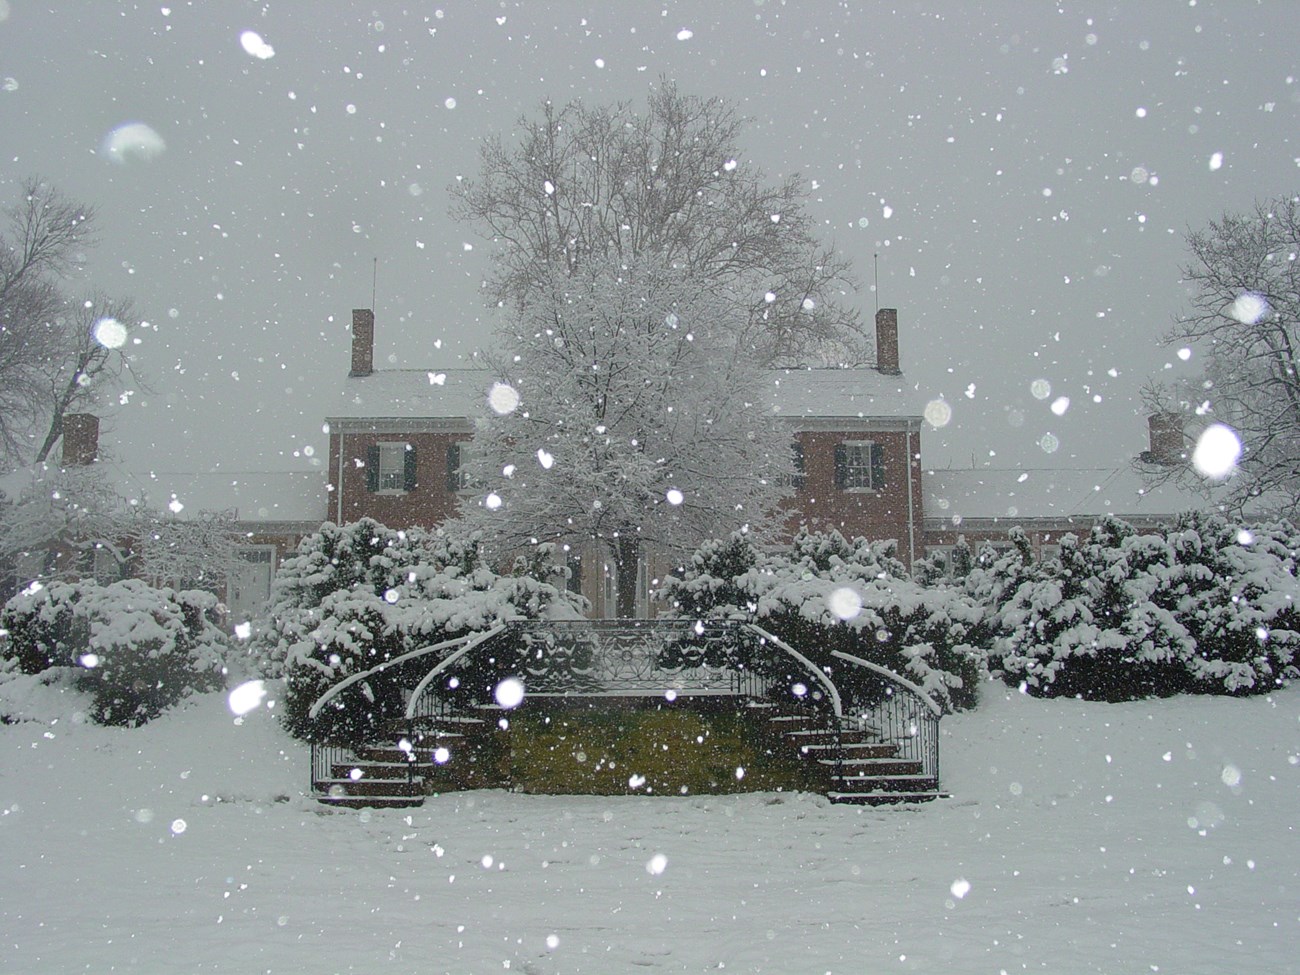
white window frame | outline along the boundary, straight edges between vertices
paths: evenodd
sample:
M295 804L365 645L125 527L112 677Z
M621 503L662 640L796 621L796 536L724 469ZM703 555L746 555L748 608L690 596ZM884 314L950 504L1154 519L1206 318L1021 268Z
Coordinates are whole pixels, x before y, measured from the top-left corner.
M875 441L865 440L845 440L841 442L844 449L844 482L842 490L848 492L864 493L880 490L881 486L873 483L872 452L878 445ZM853 483L860 479L865 483ZM856 463L860 458L863 463Z
M410 447L409 443L384 441L378 443L379 467L377 481L378 486L376 494L396 495L405 494L405 474L406 454Z
M472 493L476 490L469 473L468 468L474 456L473 440L464 440L457 443L457 450L458 464L456 470L456 490L458 494L465 494Z

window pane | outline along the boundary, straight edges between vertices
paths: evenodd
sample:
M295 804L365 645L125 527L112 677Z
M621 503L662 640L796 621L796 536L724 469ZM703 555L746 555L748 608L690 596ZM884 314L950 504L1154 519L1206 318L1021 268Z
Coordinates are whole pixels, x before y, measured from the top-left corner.
M378 486L380 490L402 490L404 482L404 464L406 447L405 443L381 443L379 447L379 482Z

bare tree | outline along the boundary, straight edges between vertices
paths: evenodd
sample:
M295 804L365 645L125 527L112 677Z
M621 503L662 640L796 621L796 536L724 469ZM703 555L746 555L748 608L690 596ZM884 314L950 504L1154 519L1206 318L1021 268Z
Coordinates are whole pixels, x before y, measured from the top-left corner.
M644 115L627 104L589 107L577 101L561 108L544 101L538 117L520 119L518 144L507 146L499 137L488 138L481 151L481 176L455 184L452 214L473 224L498 245L491 301L518 309L540 282L550 282L557 271L570 274L589 264L652 257L663 265L686 269L702 287L711 289L745 311L729 341L764 366L815 362L861 364L871 355L857 311L848 304L854 287L846 262L817 240L814 223L805 206L807 187L797 175L769 187L758 170L744 161L736 144L744 122L725 101L683 95L669 82L652 93Z
M1195 346L1204 357L1205 369L1195 381L1177 387L1152 385L1145 393L1149 407L1184 414L1191 433L1216 421L1234 428L1243 450L1235 473L1227 480L1223 499L1231 508L1253 503L1294 516L1300 511L1300 227L1300 197L1290 197L1257 204L1251 213L1226 215L1187 237L1191 260L1182 271L1192 290L1190 310L1179 318L1167 338L1170 343ZM1204 487L1206 483L1195 470L1184 465L1152 470L1154 477L1176 477Z
M610 553L617 569L617 615L635 615L637 567L645 544L687 551L706 538L748 528L761 538L786 492L793 466L791 433L763 409L762 375L721 338L743 321L744 311L698 285L691 274L643 258L625 266L606 257L536 283L515 321L500 335L503 350L493 363L501 384L488 398L493 409L478 426L466 472L477 502L465 516L505 553L541 543L600 543Z
M67 281L76 266L79 253L94 244L94 209L67 198L35 177L22 183L20 201L5 211L4 229L0 229L0 471L47 459L62 433L63 415L88 408L131 367L124 354L124 342L131 315L130 301L112 300L98 293L80 299L67 293Z
M238 546L243 537L238 527L234 511L206 512L187 518L150 516L139 520L134 543L134 551L140 576L157 585L177 589L200 588L220 593L240 560Z

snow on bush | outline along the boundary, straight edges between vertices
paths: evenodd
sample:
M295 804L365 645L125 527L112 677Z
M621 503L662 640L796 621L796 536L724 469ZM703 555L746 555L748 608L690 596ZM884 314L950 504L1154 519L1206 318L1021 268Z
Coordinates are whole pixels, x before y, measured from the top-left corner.
M916 683L938 701L952 708L973 707L982 670L981 633L983 614L974 600L955 588L925 588L909 578L891 543L871 543L859 538L850 542L837 532L815 533L804 531L795 537L789 552L760 553L741 535L704 544L693 557L680 578L669 579L663 593L680 616L703 618L727 616L755 621L824 668L851 700L858 669L831 656L837 649L876 663Z
M217 601L210 593L153 588L134 578L104 586L91 581L32 586L7 602L0 620L8 634L7 654L24 673L35 674L55 668L75 668L75 685L91 695L90 717L100 724L134 726L145 723L192 692L213 691L223 683L226 637L216 621Z
M1082 540L1072 534L1062 537L1059 557L1010 578L1011 585L982 581L974 569L967 585L988 585L986 596L998 631L989 664L1010 683L1022 683L1033 694L1115 701L1187 693L1258 693L1270 690L1294 670L1294 653L1300 637L1294 532L1287 524L1248 529L1215 515L1188 514L1166 532L1143 534L1116 518L1105 518Z
M478 537L457 535L447 531L391 530L369 518L343 527L328 524L304 540L276 575L267 623L254 638L251 650L265 674L286 679L285 725L292 734L301 738L356 743L402 712L401 687L413 685L434 662L427 657L391 668L347 688L313 719L308 712L317 699L338 682L416 649L484 630L510 618L573 617L581 611L580 599L545 581L555 573L550 546L539 546L531 558L516 564L517 575L501 575L482 561Z

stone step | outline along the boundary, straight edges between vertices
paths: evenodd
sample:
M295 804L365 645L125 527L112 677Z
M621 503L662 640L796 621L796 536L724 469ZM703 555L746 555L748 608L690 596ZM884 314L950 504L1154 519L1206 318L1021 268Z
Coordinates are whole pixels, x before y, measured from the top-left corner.
M412 808L422 806L424 801L424 796L395 797L374 796L336 795L321 794L314 797L321 803L329 806L343 808Z
M874 805L890 805L922 803L949 798L949 794L936 790L914 792L880 791L831 791L827 795L831 802L836 803Z
M842 731L837 734L834 730L825 728L808 728L784 731L784 736L793 743L800 746L810 744L833 744L838 740L840 744L846 745L853 744L879 744L866 733L855 731Z
M423 794L423 782L419 779L412 781L377 778L363 778L343 778L319 780L315 783L317 790L331 796L338 795L377 797L409 797Z
M938 783L936 777L919 774L869 774L845 773L831 775L837 788L842 791L932 791L937 789Z
M842 742L841 746L846 756L854 758L893 758L897 755L899 750L897 745L867 742ZM835 755L837 748L836 744L832 742L824 743L808 743L800 746L800 752L816 756Z
M351 763L334 763L331 767L331 776L340 780L352 778L352 769L360 769L363 778L376 779L406 779L410 776L419 776L429 774L440 766L432 763L401 761L359 761Z
M817 761L824 766L842 769L845 775L864 776L907 776L920 775L923 769L922 763L918 761L888 758L846 758L842 761L832 758L821 758Z
M357 749L358 758L368 762L383 764L399 764L414 761L418 764L428 764L436 748L441 747L447 748L449 755L454 755L465 747L462 741L441 741L437 746L427 743L419 745L408 751L395 745L373 745L363 746Z

